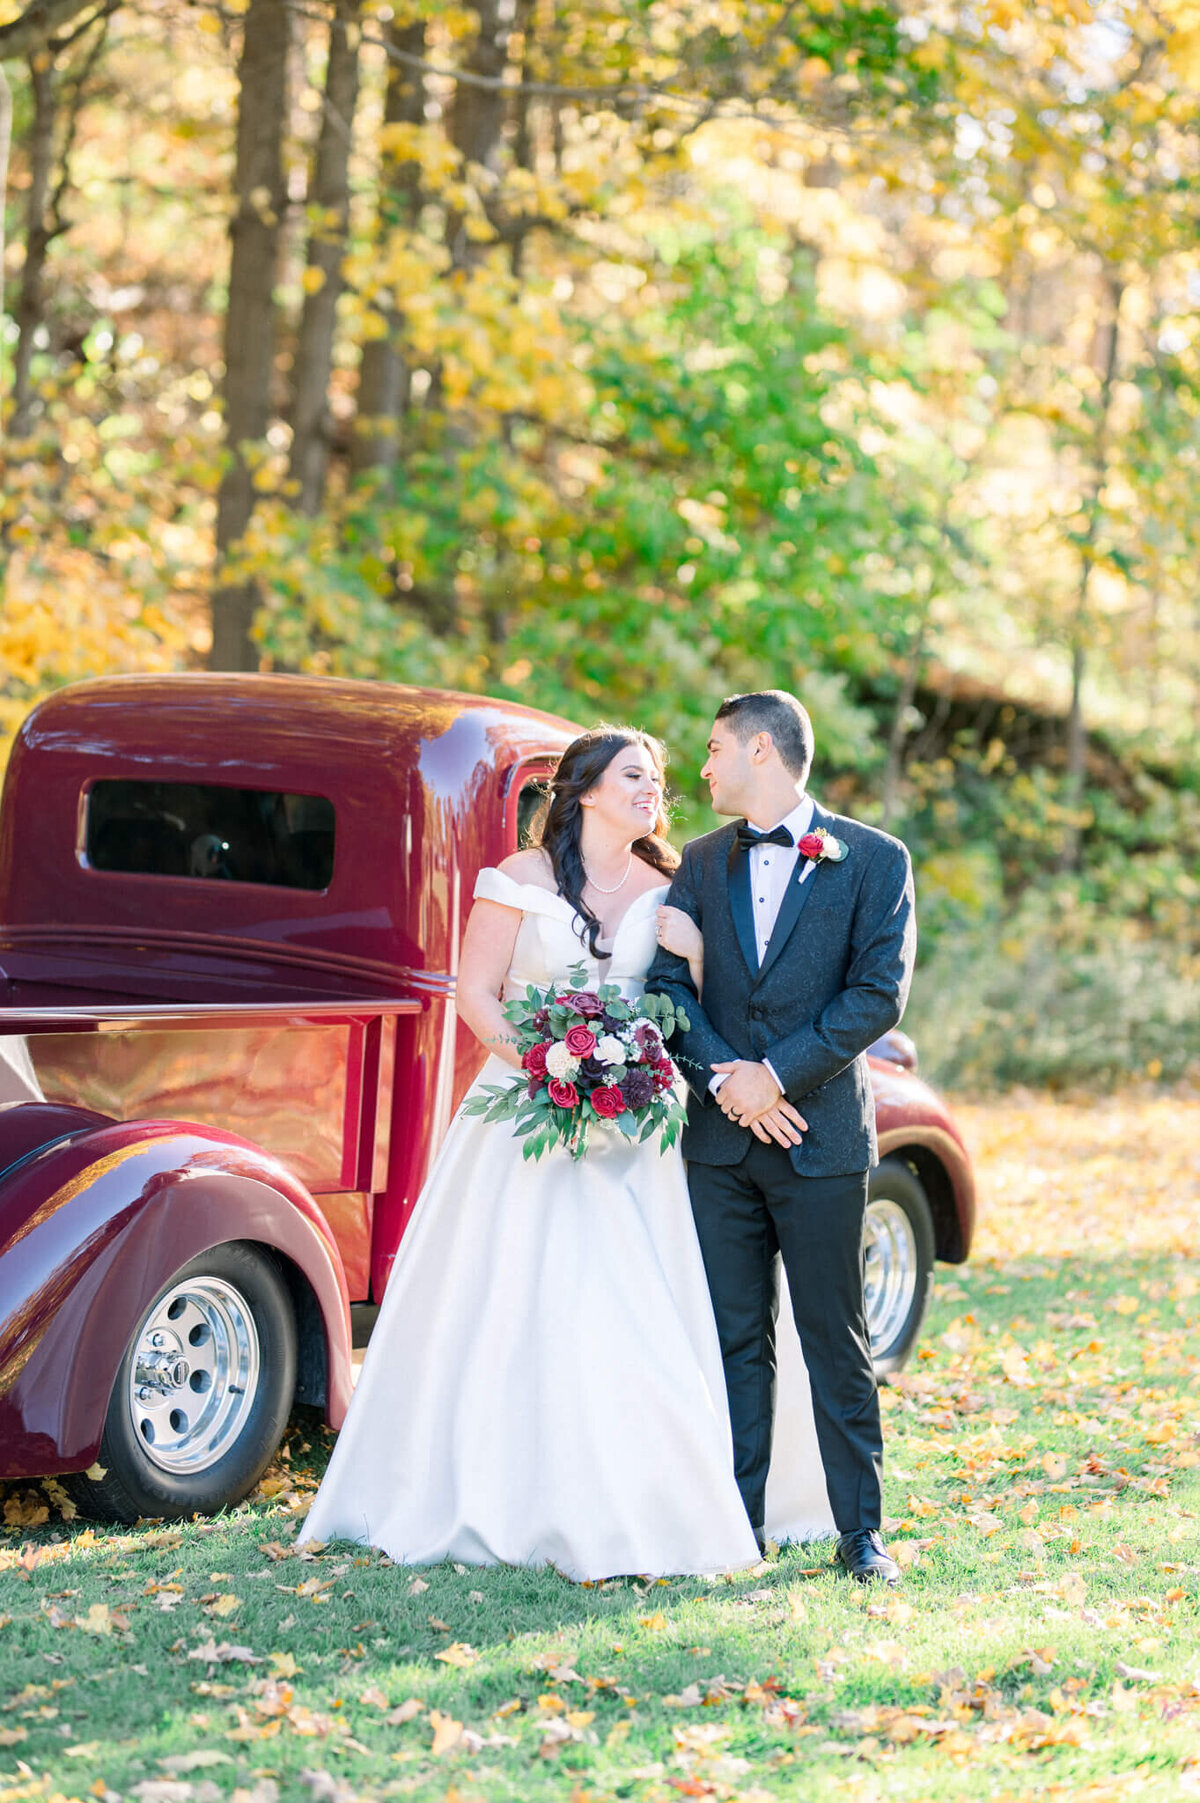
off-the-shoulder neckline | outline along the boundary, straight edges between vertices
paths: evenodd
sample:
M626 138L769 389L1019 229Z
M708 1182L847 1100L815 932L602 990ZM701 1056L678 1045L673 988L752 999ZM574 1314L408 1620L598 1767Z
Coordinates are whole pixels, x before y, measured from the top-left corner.
M497 876L512 887L532 892L551 901L560 903L574 911L572 905L558 891L549 889L541 885L519 881L497 866L486 866L479 869L478 876L491 875ZM669 888L671 883L664 881L645 890L630 903L631 908L647 896Z
M485 866L478 872L479 877L489 874L497 877L512 888L538 897L543 904L554 904L567 911L572 920L578 918L577 910L561 894L536 884L520 882L495 866ZM634 899L625 910L617 924L610 941L610 947L615 947L618 938L628 919L648 897L659 897L670 888L669 882L650 886ZM612 955L611 951L603 956L608 959Z

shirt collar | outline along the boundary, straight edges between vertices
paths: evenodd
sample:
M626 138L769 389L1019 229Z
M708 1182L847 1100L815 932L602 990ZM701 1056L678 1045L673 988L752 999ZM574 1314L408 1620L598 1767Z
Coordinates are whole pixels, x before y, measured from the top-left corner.
M793 844L798 844L800 838L809 832L814 815L815 805L812 797L806 793L799 801L794 809L775 825L786 827L792 836Z
M799 840L810 831L814 813L814 803L811 795L805 794L794 810L788 815L783 823L792 834L793 842L798 844Z
M795 845L810 829L814 813L814 803L811 795L805 794L793 810L786 815L777 825L785 827L790 833Z

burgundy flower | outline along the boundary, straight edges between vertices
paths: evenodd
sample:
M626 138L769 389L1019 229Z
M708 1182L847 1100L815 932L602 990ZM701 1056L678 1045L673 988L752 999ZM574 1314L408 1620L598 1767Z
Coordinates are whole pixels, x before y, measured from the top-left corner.
M634 1110L646 1107L652 1100L655 1090L655 1082L652 1072L643 1068L634 1068L628 1072L621 1085L629 1105Z
M521 1059L522 1066L531 1078L544 1079L547 1073L547 1054L549 1047L547 1043L539 1043L526 1050Z
M592 1105L598 1115L604 1119L613 1119L626 1111L626 1099L617 1085L602 1085L596 1087L591 1094Z
M535 1100L546 1079L531 1076L528 1081L526 1089L527 1099L531 1101Z
M564 1042L569 1052L576 1058L583 1058L591 1055L595 1050L597 1042L595 1035L589 1027L579 1024L567 1030Z
M532 1017L532 1024L535 1031L543 1033L548 1030L550 1023L550 1014L548 1009L543 1007L537 1010Z
M560 1079L552 1079L548 1085L548 1092L551 1100L556 1106L566 1109L572 1109L578 1106L579 1100L579 1094L574 1084Z
M658 1029L650 1022L641 1022L634 1030L634 1038L641 1060L652 1063L663 1055L663 1042Z
M565 999L575 1010L587 1018L595 1018L601 1016L604 1011L598 995L593 992L585 991L571 992Z

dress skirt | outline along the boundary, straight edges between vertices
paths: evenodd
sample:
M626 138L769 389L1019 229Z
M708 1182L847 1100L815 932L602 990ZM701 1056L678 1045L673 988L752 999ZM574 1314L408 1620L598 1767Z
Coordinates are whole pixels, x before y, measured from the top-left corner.
M626 1574L708 1573L745 1567L758 1559L756 1544L736 1486L719 1347L681 1159L653 1144L636 1148L615 1132L595 1133L587 1157L575 1163L561 1148L537 1162L526 1161L509 1123L486 1123L458 1112L400 1247L347 1418L301 1537L369 1542L402 1563L550 1564L577 1581ZM513 1073L493 1057L478 1081L506 1081Z

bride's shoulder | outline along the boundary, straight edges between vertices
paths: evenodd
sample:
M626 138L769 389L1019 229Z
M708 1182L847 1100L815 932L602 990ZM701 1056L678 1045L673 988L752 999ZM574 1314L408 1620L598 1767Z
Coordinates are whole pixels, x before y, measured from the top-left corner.
M512 881L546 889L552 893L557 893L551 861L548 854L540 848L532 848L514 853L502 860L496 868Z
M544 912L560 902L548 857L538 849L511 854L498 865L485 867L479 871L474 888L474 899L497 902L504 906L522 911Z

